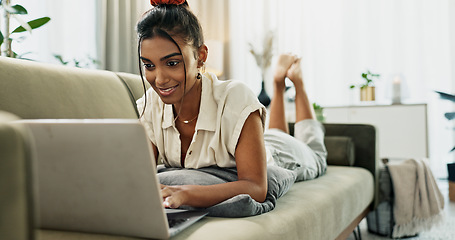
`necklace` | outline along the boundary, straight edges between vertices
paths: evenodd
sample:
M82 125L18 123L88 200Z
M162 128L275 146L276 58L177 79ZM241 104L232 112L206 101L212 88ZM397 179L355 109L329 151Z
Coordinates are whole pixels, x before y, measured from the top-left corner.
M175 123L175 120L179 120L181 122L185 124L191 123L192 122L198 118L198 115L199 113L193 118L190 120L181 120L179 114L180 116L180 110L182 109L179 109L179 111L177 115L174 119L174 121ZM200 89L202 85L202 83L196 87L199 87L195 90L200 90ZM183 98L185 95L184 93L184 96L182 98L181 103L183 102ZM200 99L198 100L200 101ZM200 102L198 103L200 104Z
M198 115L196 115L193 119L189 120L181 120L179 116L177 116L177 120L178 120L183 123L186 124L190 123L191 122L192 122L197 119Z

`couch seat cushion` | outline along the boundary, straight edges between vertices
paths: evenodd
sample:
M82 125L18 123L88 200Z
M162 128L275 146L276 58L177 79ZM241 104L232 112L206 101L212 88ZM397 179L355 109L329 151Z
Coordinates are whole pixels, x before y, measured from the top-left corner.
M224 218L206 217L189 228L176 236L172 239L250 239L334 239L359 215L372 203L374 188L373 177L370 172L362 168L355 167L329 166L325 175L313 180L295 183L287 193L278 200L276 208L272 211L258 216L243 218ZM46 230L40 230L38 239L43 240L66 239L64 240L77 239L87 240L98 239L114 240L123 239L135 239L122 237Z

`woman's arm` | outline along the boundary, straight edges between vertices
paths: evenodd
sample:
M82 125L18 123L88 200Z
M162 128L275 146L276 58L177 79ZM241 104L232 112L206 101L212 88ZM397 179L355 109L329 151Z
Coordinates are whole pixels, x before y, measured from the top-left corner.
M267 190L267 181L266 158L264 143L262 121L258 110L247 118L238 141L235 154L238 176L238 181L214 185L205 186L197 185L169 186L161 185L163 191L161 191L164 201L164 207L176 208L182 205L187 205L195 207L209 207L240 194L248 194L254 199L259 202L265 201Z

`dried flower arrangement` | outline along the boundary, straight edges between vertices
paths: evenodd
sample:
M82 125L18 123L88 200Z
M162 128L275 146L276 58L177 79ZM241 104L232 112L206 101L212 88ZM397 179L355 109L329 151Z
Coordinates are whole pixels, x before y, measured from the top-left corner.
M262 52L258 52L253 45L249 42L250 52L254 57L259 68L260 67L262 80L261 91L258 97L259 101L266 107L270 104L271 100L266 92L265 87L265 81L264 83L266 71L270 66L273 53L274 32L270 31L264 36L263 48Z
M254 57L258 66L261 70L261 75L265 74L266 70L270 67L273 54L274 34L272 31L268 31L264 38L263 46L263 50L259 53L255 48L252 43L248 43L250 48L250 52Z

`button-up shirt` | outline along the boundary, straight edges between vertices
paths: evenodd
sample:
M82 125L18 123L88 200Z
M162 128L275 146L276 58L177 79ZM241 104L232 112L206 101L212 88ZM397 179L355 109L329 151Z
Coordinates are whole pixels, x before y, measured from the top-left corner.
M199 168L211 166L228 167L235 167L235 151L244 123L251 113L259 111L264 126L265 122L266 112L264 105L260 104L253 92L244 84L238 81L219 81L215 75L208 73L204 73L202 80L202 88L199 114L192 140L186 154L185 161L185 168ZM180 134L175 125L175 118L172 104L165 104L151 87L147 92L146 110L141 118L141 121L145 128L148 136L151 141L157 148L159 153L158 158L168 167L181 167L181 147ZM144 105L145 95L137 101L138 112L142 112Z

